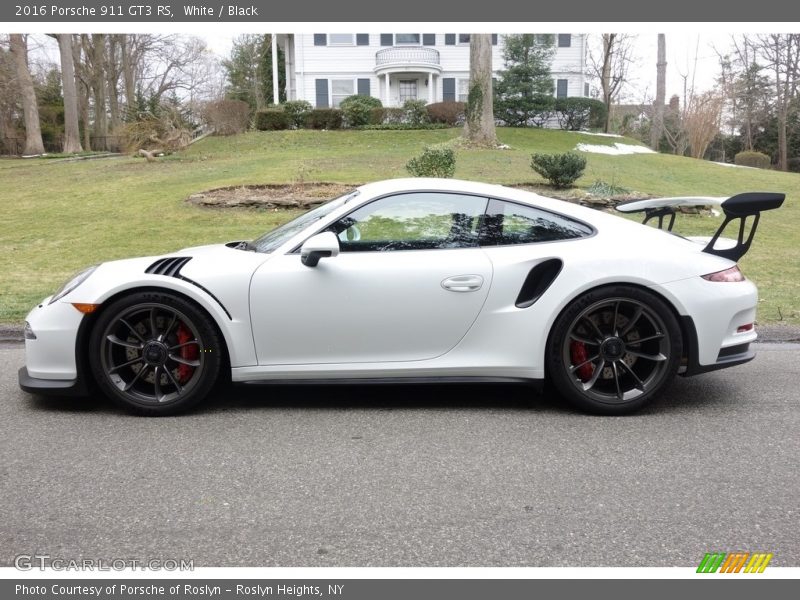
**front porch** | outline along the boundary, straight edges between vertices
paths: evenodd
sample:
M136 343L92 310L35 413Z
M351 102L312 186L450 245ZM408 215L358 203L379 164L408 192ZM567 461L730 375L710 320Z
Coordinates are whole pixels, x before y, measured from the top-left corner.
M442 71L438 51L432 48L416 47L394 47L381 50L376 53L376 64L374 71L378 79L378 96L385 107L401 107L406 100L423 100L430 104L438 100L438 82Z

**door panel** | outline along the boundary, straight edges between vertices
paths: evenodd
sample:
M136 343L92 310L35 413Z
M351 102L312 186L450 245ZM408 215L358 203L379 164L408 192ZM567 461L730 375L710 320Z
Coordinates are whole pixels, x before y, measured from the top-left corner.
M342 363L427 360L442 355L454 347L466 333L479 314L488 294L492 278L491 262L481 248L449 249L341 253L337 257L323 258L315 268L303 267L297 254L278 256L264 263L254 275L251 286L251 314L258 360L260 365Z

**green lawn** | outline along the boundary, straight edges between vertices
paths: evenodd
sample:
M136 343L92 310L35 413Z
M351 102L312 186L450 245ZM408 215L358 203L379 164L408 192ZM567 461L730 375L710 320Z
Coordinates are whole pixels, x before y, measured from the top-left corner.
M423 131L318 131L256 132L229 138L206 138L184 152L153 163L131 157L70 162L42 160L0 160L0 323L20 323L30 306L53 291L69 274L86 265L115 258L168 252L189 245L252 238L289 218L295 212L252 210L210 210L187 205L183 200L190 194L215 187L244 184L320 181L355 183L406 176L404 164L425 145L444 142L459 135L461 130ZM700 194L723 195L752 190L783 191L789 195L785 207L764 215L753 249L742 261L743 271L759 284L761 292L760 321L800 323L800 175L729 167L668 155L638 155L618 156L587 154L588 167L578 186L587 187L597 179L652 195ZM531 152L561 152L573 149L577 143L610 144L621 140L559 131L500 129L497 134L510 150L458 150L456 177L502 183L542 182L529 166ZM713 232L716 221L708 217L684 218L690 232Z

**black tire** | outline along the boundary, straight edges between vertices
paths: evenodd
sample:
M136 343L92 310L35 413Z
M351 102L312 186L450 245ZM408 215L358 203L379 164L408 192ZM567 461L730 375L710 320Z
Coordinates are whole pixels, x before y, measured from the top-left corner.
M132 413L148 416L166 416L186 411L199 403L209 394L218 378L222 361L222 346L219 334L207 315L194 304L179 296L166 292L138 292L116 300L99 315L90 335L89 356L92 373L101 391L117 404Z
M558 317L549 336L546 352L546 368L548 378L562 397L581 410L594 414L613 415L629 414L639 409L657 395L677 372L682 350L682 339L680 326L670 307L659 297L643 289L625 285L612 285L590 291L573 301Z

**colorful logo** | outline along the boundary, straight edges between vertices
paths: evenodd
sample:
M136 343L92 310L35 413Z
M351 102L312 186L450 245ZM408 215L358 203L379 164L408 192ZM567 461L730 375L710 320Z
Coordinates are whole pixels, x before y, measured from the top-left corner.
M706 553L699 565L696 572L699 573L763 573L773 556L773 553L749 553L745 552L729 553L718 552L720 553Z

